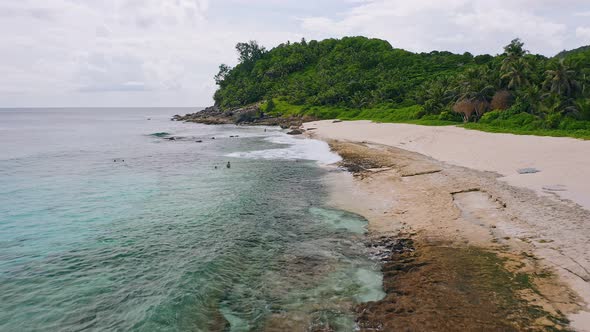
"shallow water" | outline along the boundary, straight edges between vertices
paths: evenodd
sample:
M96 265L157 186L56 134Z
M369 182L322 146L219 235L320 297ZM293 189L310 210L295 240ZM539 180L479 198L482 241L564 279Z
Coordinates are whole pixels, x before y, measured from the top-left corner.
M339 158L329 153L326 143L289 137L277 129L187 124L168 121L173 114L192 111L173 109L59 109L7 110L0 110L0 331L96 330L105 331L185 331L290 329L329 326L342 331L354 330L352 306L360 301L376 300L383 296L379 267L368 259L361 239L367 222L358 216L325 207L326 193L321 180L326 171L318 164L334 162ZM162 132L178 137L175 141L149 134ZM224 167L229 160L232 168Z

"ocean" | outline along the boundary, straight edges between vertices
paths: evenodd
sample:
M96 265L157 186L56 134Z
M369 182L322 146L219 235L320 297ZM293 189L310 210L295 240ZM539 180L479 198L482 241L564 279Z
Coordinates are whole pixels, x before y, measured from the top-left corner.
M211 126L170 121L171 116L195 111L191 109L161 108L55 109L0 109L0 331L291 331L330 328L339 331L354 331L354 304L384 297L379 264L371 260L363 241L367 221L359 216L329 207L324 175L335 169L324 166L339 160L324 142L289 136L275 127Z

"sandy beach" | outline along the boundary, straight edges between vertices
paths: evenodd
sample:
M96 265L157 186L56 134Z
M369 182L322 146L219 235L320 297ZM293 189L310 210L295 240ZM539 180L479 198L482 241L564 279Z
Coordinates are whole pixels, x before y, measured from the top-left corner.
M586 141L568 138L529 136L489 133L450 126L439 127L386 123L375 123L368 121L355 121L335 123L329 120L305 123L305 128L317 128L318 137L359 142L364 141L392 146L419 153L450 164L485 171L495 172L501 175L501 180L513 185L531 189L542 195L557 195L590 209L590 141ZM540 171L534 174L520 174L516 171L524 168L534 168Z
M347 122L318 121L304 124L309 136L328 141L333 149L344 158L342 163L351 173L333 172L327 181L332 188L334 205L365 216L369 221L369 235L375 239L402 237L412 242L412 251L393 256L384 266L384 286L388 295L383 301L368 304L361 309L361 327L364 319L371 324L382 321L388 329L409 326L418 329L438 328L445 330L478 328L518 330L531 328L535 330L568 328L562 322L579 331L590 331L589 309L587 305L590 301L590 142L566 138L520 136L470 131L454 127L428 127L399 124L378 124L365 121ZM479 299L495 299L482 301L460 296L466 288ZM520 175L517 169L534 168L540 172ZM526 283L512 284L525 276ZM538 309L544 311L542 315L530 314ZM447 318L437 321L437 313ZM406 314L390 316L391 312Z

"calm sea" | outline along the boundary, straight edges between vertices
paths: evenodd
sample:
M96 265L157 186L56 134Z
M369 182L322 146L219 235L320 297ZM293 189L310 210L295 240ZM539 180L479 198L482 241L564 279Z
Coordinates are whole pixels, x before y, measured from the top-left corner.
M362 240L366 221L357 216L326 207L326 189L321 179L328 171L319 165L339 160L323 142L290 137L275 128L197 125L169 121L170 116L195 111L191 109L0 109L0 331L291 331L329 327L342 331L354 331L353 304L382 297L380 267L368 259ZM161 136L163 132L178 138L172 141Z

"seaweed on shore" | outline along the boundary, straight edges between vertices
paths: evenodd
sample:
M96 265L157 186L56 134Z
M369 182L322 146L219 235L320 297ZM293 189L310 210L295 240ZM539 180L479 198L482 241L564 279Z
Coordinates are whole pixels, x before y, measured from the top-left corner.
M535 276L527 273L510 271L506 266L506 259L492 251L476 247L457 247L427 244L418 245L410 239L398 239L378 238L369 245L378 249L376 256L383 264L382 269L384 277L383 286L387 295L383 300L357 305L357 323L361 331L428 331L488 330L515 331L526 330L530 331L567 330L568 321L561 312L549 313L542 307L524 299L521 295L526 291L538 293L534 281Z

